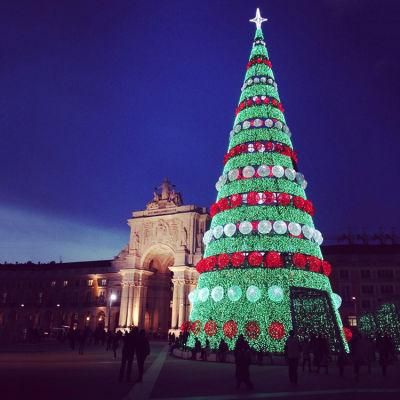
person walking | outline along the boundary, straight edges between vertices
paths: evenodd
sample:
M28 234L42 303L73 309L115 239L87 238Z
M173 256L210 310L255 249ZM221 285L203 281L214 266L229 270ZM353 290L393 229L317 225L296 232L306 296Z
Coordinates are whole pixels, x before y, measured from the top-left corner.
M243 335L239 335L235 347L234 351L236 371L235 375L236 377L236 388L239 389L242 382L245 383L247 389L251 390L253 389L253 385L250 379L249 367L251 363L251 353L250 348Z
M302 368L303 372L305 371L305 367L307 364L308 368L308 372L311 372L311 341L309 338L305 338L303 342L302 343L301 350L302 348Z
M285 347L285 355L288 364L289 380L292 384L297 384L298 380L298 372L297 374L298 365L301 349L300 342L294 334L294 330L289 330L289 336L286 342Z
M225 339L221 339L218 349L218 360L221 362L225 362L226 360L226 356L229 349L227 343L223 340Z
M119 345L120 340L122 336L121 331L119 331L113 335L112 347L114 358L115 359L117 359L117 352Z
M131 372L134 355L137 342L138 328L134 327L128 334L127 332L123 338L122 356L119 377L119 381L122 382L124 378L126 371L126 380L128 383L131 379Z
M150 347L149 342L146 336L145 330L141 329L139 333L137 340L136 350L136 354L138 369L138 377L137 382L142 382L144 369L144 363L146 358L150 353Z

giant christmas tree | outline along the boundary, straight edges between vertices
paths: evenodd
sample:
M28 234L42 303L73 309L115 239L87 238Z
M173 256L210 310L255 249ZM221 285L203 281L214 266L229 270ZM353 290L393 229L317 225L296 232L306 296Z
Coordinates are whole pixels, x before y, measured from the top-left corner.
M212 219L210 228L204 235L205 255L196 268L200 275L197 288L189 294L192 309L188 326L190 330L189 344L193 345L195 336L204 344L207 338L213 348L218 346L222 337L232 349L239 334L243 334L254 348L282 353L289 330L294 328L299 336L323 335L329 339L331 346L337 349L347 347L339 314L337 310L339 297L332 292L328 276L332 270L330 264L323 260L320 248L322 236L313 223L314 207L304 194L307 183L303 175L297 171L297 157L292 145L290 132L287 125L260 24L265 21L257 10L256 17L251 21L256 23L256 32L239 101L221 176L216 184L217 200L210 208Z

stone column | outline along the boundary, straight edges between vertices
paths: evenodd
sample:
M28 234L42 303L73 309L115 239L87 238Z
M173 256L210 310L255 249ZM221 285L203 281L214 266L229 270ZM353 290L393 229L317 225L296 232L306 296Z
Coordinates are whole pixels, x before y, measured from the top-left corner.
M179 306L178 291L178 281L175 279L172 280L173 284L173 291L172 308L171 325L171 329L177 329L178 319Z
M122 327L126 327L127 325L127 318L128 298L128 286L127 284L123 282L122 285L121 301L120 306L119 326Z
M129 283L128 298L127 317L127 326L133 325L132 324L132 318L133 300L134 302L133 295L133 284Z
M178 298L179 308L178 327L182 326L181 325L185 320L186 315L185 314L185 288L184 281L179 281L179 294Z

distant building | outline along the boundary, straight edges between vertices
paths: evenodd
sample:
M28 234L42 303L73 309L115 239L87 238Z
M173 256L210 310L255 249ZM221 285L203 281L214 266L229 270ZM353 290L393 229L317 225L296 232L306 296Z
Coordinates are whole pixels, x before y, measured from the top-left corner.
M131 230L129 243L113 260L40 264L0 264L0 331L20 332L27 328L40 328L46 331L64 326L80 328L87 326L94 330L97 326L113 329L137 325L150 331L164 334L170 330L177 331L182 323L189 318L190 308L188 293L195 288L198 276L195 266L202 256L202 237L210 221L206 208L183 204L181 194L166 180L155 191L145 210L134 212L128 222ZM331 262L333 269L331 278L333 289L343 300L340 310L345 325L355 326L358 315L372 310L384 302L400 303L400 244L371 245L351 244L323 246L324 257ZM112 293L117 298L111 301Z
M333 290L342 297L342 305L340 309L344 325L356 326L356 317L364 313L373 311L380 305L387 302L400 306L400 244L353 244L324 246L322 250L325 258L333 265L331 280Z

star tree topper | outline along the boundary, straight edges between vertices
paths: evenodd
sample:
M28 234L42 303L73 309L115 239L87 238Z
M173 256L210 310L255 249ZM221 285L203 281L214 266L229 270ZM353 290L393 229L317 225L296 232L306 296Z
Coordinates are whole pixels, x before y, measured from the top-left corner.
M263 18L261 17L259 8L257 8L256 13L256 14L255 18L248 20L251 22L255 23L257 29L261 29L261 25L264 21L265 22L269 20L267 18Z

